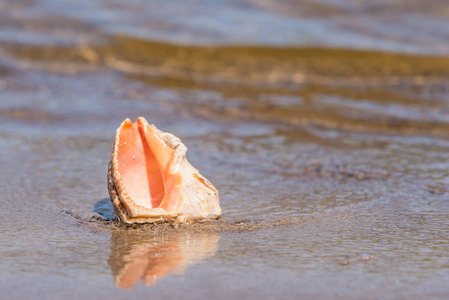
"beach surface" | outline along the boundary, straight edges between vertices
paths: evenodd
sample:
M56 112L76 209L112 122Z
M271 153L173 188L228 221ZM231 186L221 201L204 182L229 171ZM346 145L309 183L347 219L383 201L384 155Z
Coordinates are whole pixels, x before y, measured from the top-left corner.
M445 0L350 1L336 0L288 1L263 0L227 1L176 1L116 0L112 1L0 0L0 299L447 299L449 295L449 25L449 8ZM181 138L188 148L187 159L219 189L223 218L191 225L159 225L125 226L114 221L105 178L116 130L125 118L135 119L140 116Z

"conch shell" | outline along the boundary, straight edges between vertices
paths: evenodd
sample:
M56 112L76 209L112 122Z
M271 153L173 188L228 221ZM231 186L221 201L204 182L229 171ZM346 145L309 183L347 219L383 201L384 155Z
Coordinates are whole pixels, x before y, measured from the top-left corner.
M164 132L149 124L144 118L140 117L133 125L131 119L126 119L117 130L112 156L108 171L108 187L110 196L116 215L122 222L130 224L137 223L146 223L171 222L186 223L201 219L217 219L222 213L216 188L189 163L186 158L187 147L177 137L172 134Z

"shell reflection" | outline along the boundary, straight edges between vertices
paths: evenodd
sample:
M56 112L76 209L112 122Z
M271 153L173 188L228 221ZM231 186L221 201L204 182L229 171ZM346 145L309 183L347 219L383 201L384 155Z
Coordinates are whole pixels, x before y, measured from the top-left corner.
M151 286L156 284L165 277L172 275L181 275L185 273L189 265L199 263L215 255L218 248L219 240L218 234L214 233L180 233L160 234L152 236L147 233L143 234L130 231L124 231L120 230L113 233L111 240L111 253L108 262L111 268L114 278L116 287L127 289L133 288L136 283L140 283L145 286Z

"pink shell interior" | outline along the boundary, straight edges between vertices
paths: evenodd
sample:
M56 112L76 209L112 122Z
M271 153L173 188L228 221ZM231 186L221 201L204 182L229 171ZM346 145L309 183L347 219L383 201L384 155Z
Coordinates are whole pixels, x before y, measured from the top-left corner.
M138 125L138 121L134 124L130 121L120 128L120 133L118 163L118 168L123 184L126 188L126 191L133 201L138 205L150 208L155 208L159 206L165 195L165 189L163 177L160 167L155 155L146 140L143 127Z

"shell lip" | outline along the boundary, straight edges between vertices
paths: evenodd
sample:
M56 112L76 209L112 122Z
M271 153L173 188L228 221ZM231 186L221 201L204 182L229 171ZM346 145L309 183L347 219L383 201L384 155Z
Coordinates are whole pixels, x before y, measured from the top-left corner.
M159 216L170 217L175 217L167 213L164 209L157 206L151 208L156 210L146 214L146 206L137 204L126 190L119 168L119 158L121 150L120 148L121 140L123 138L123 130L136 130L142 140L142 133L140 129L144 130L148 123L146 119L140 116L133 125L132 121L129 118L125 119L117 130L117 131L112 158L112 168L113 174L112 179L117 190L119 199L125 206L129 216L133 218L142 217L153 217L157 212ZM126 141L124 143L126 146Z

